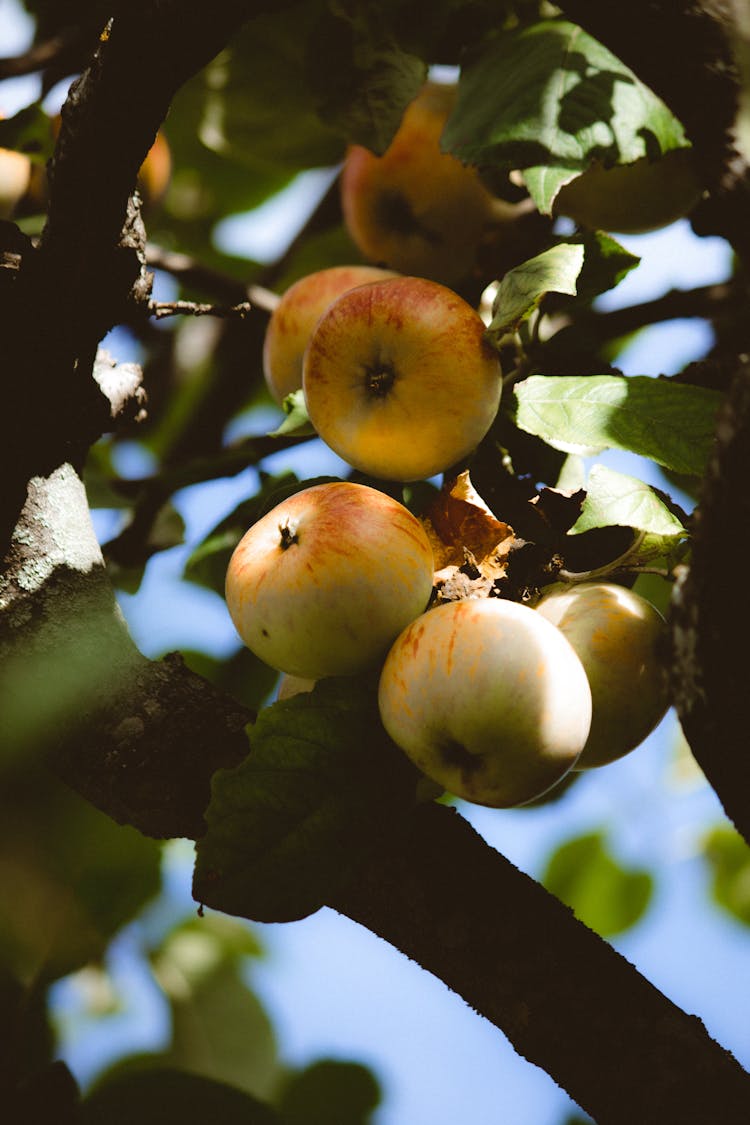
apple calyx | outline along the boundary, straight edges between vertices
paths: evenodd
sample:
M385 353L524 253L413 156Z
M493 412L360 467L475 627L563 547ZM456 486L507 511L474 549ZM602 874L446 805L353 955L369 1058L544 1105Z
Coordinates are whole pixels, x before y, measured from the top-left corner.
M395 368L387 362L381 362L365 368L365 387L370 397L374 399L384 399L392 388L397 378Z
M292 546L299 543L299 536L296 526L288 519L279 525L280 542L279 545L282 550L287 550Z

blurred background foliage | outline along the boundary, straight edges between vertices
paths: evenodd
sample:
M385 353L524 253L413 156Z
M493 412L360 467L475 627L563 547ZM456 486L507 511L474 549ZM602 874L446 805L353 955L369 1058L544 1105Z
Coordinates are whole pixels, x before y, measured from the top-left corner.
M175 894L168 872L191 861L183 842L161 845L109 820L66 789L10 755L0 758L0 881L5 905L0 920L0 1024L9 1032L6 1073L22 1072L27 1107L54 1096L60 1119L99 1123L203 1120L286 1125L352 1125L374 1121L383 1090L373 1070L355 1058L319 1058L302 1067L289 1065L271 1016L253 988L254 967L265 957L259 929L218 914L198 919L186 894ZM437 0L429 8L403 0L377 5L310 0L259 15L208 68L181 89L163 126L162 162L156 182L141 184L158 299L241 301L253 283L278 291L311 270L361 260L342 223L336 178L348 136L383 146L431 63L456 64L458 42L470 47L488 31L549 12L547 3ZM243 320L133 318L104 342L117 359L141 362L150 394L147 420L104 438L91 451L85 478L105 556L128 616L153 560L177 558L162 593L167 601L181 582L217 605L227 558L245 526L299 478L341 472L313 440L267 439L282 417L265 388L260 359L267 314L256 308ZM538 808L497 815L511 825L550 812L558 819L554 845L532 865L536 876L600 934L617 937L644 924L661 893L659 869L622 854L616 825L575 821L576 793L591 780L576 774ZM32 113L16 124L16 140L44 153L39 105L52 117L69 81L85 62L112 7L106 0L24 0L39 43L59 36L65 45L49 68ZM750 927L750 851L718 818L715 826L699 823L681 843L700 872L693 910L714 909L734 927ZM80 1118L77 1086L62 1062L68 1041L96 1035L139 1003L113 967L123 946L157 1005L163 1030L155 1047L118 1058L114 1049L85 1087ZM193 668L255 709L272 699L278 678L226 632L201 644L201 615L196 611L195 640L184 656ZM676 802L702 783L676 735L652 775L663 802ZM229 220L251 212L268 235L286 198L285 225L270 252L239 252ZM40 231L44 213L43 188L20 206L18 220L28 234ZM606 372L631 336L601 342L588 359ZM375 115L349 93L367 87L372 75L384 76ZM160 635L155 621L147 655L161 656ZM565 1117L565 1125L583 1125L579 1115ZM474 821L486 831L484 811Z

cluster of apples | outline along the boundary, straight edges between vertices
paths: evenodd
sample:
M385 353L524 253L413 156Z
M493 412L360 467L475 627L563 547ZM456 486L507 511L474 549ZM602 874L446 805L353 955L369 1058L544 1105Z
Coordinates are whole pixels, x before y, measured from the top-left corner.
M232 554L225 583L228 609L241 640L264 661L288 675L282 695L311 688L317 679L379 669L378 701L384 729L426 777L454 795L490 807L511 807L538 798L571 770L605 765L638 746L667 710L669 695L658 649L665 621L652 605L634 592L609 582L550 588L534 608L499 598L474 598L430 606L434 572L433 550L424 526L405 506L373 487L344 481L309 486L280 503L249 529Z
M547 588L534 608L501 598L483 597L433 604L435 561L427 529L405 506L376 488L341 480L306 488L285 500L250 528L233 552L226 577L228 611L243 642L266 663L284 673L280 696L311 688L318 679L379 669L378 699L382 722L389 736L439 788L478 804L504 808L529 802L553 787L569 770L603 766L637 747L667 711L668 690L659 650L665 622L653 605L623 586L601 581ZM283 294L269 321L262 357L266 382L278 403L302 388L307 413L320 438L354 469L380 480L409 482L448 472L470 455L489 430L500 406L502 370L478 312L450 286L475 272L481 246L507 232L518 218L513 206L491 196L475 171L440 151L439 138L456 90L428 84L408 109L393 143L381 158L356 145L348 153L342 177L343 212L349 231L364 256L383 265L350 265L321 270L300 279Z

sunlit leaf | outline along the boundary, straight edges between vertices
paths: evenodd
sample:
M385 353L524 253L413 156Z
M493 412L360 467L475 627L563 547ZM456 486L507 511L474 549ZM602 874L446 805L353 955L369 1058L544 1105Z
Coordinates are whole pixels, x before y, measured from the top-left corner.
M720 826L710 832L705 842L705 855L711 870L711 890L714 901L732 916L746 925L750 927L750 848L740 835L731 828Z
M693 475L702 475L713 442L715 417L723 396L711 389L643 376L598 375L594 376L531 376L515 387L516 412L515 420L519 428L542 438L555 448L570 453L595 454L607 448L617 448L639 454L671 469Z
M579 919L604 937L620 933L633 926L644 914L651 899L653 888L653 878L647 871L628 869L619 864L609 851L604 832L593 832L570 840L563 844L550 856L541 880L548 890L573 909Z
M516 330L538 305L544 295L548 292L576 295L576 282L584 263L584 246L571 243L560 243L507 272L497 287L492 309L492 319L487 329L488 338L497 346L504 335Z
M625 163L686 146L684 130L664 104L620 60L578 26L563 20L542 21L486 41L485 49L462 68L458 101L442 139L446 148L465 161L487 167L525 169L524 180L539 210L548 214L560 186L597 157L608 163Z

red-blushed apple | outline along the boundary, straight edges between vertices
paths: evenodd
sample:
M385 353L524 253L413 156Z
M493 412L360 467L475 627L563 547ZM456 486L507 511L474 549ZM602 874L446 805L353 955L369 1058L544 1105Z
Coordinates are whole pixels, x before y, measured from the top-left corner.
M664 227L688 214L699 201L702 191L691 149L676 149L655 160L643 157L631 163L606 167L600 162L596 162L560 189L553 205L554 213L572 218L580 225L588 228L627 234L643 233Z
M482 240L495 236L498 226L513 226L519 208L494 197L483 184L476 170L440 149L440 136L456 99L456 85L428 82L406 109L400 125L386 152L379 157L361 145L351 146L346 155L340 183L344 222L355 244L369 261L383 263L399 272L418 275L455 285L472 274Z
M591 719L591 693L582 664L560 631L529 607L505 600L482 598L441 604L413 621L395 641L385 661L379 683L379 711L388 734L424 774L452 794L477 804L493 807L512 807L535 799L552 787L574 766L586 740Z
M281 404L286 396L302 387L303 354L318 319L336 297L358 285L395 276L393 272L366 265L343 265L317 271L298 280L285 291L270 318L264 339L263 356L263 369L268 388L276 401Z
M399 277L353 288L332 303L316 325L304 356L303 385L308 415L319 436L338 455L355 468L380 479L411 481L426 478L452 467L472 453L492 424L499 406L502 383L498 355L485 339L485 325L476 311L455 292L435 282L416 277Z
M649 601L628 589L612 583L588 582L566 587L556 585L537 603L536 611L557 627L576 651L586 671L591 688L593 709L590 735L575 768L586 769L607 764L634 750L659 723L669 706L667 675L660 648L666 629L664 618Z
M317 679L325 676L355 674L380 660L398 633L426 608L431 594L434 565L432 549L421 523L402 504L373 488L348 482L333 482L309 487L287 498L248 530L231 556L226 579L226 602L236 630L246 646L270 666L298 677Z

